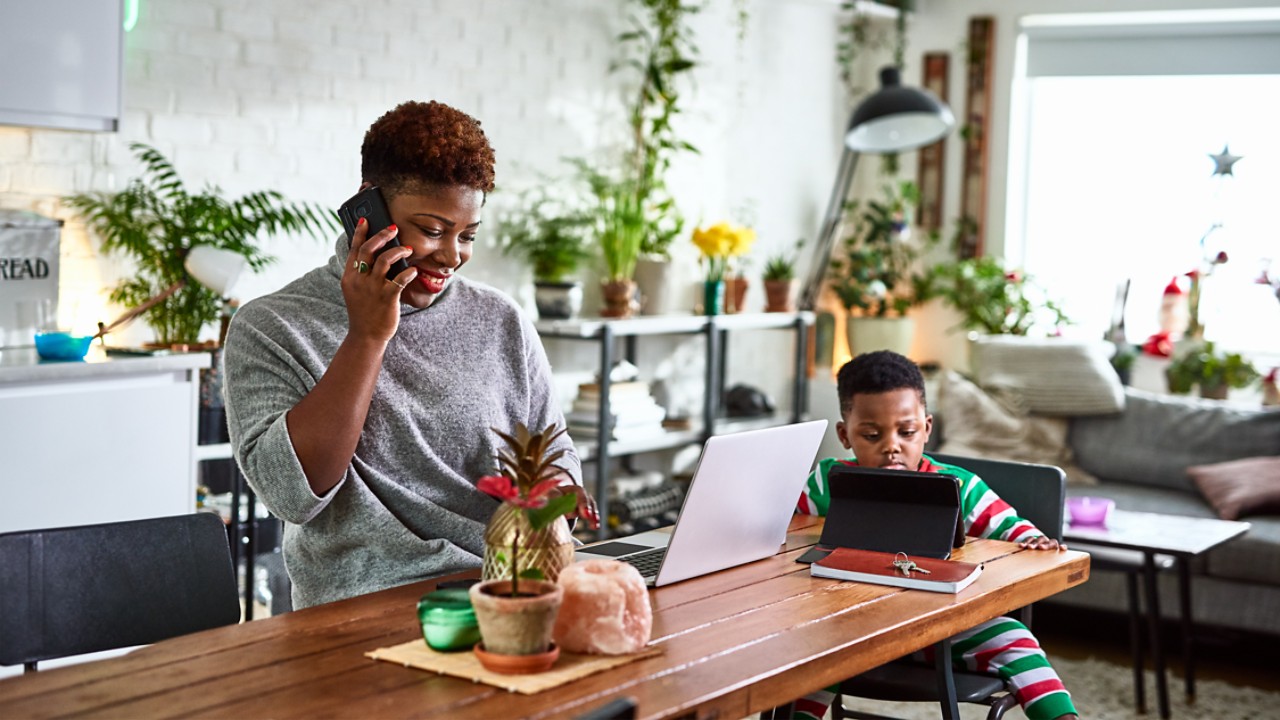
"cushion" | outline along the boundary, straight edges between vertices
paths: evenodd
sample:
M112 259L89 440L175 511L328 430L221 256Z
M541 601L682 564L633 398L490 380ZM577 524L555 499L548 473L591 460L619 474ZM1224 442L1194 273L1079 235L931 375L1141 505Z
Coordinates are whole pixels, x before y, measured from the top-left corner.
M1195 494L1196 489L1186 471L1188 467L1255 457L1280 455L1280 412L1246 408L1220 401L1153 393L1126 387L1126 410L1119 415L1073 418L1070 422L1069 443L1076 461L1086 470L1101 479L1175 488Z
M1020 399L1028 411L1041 415L1074 416L1118 413L1124 409L1124 387L1110 362L1115 346L1109 342L1076 340L1061 338L1031 338L1007 335L976 336L971 345L971 362L977 383L985 389L1006 392Z
M1261 457L1188 467L1187 473L1218 516L1225 520L1234 520L1251 515L1280 514L1280 457Z
M1067 442L1067 419L1030 415L993 396L954 371L945 371L938 380L934 408L945 430L938 452L966 456L1058 466L1064 470L1069 485L1094 485L1097 480L1074 464Z

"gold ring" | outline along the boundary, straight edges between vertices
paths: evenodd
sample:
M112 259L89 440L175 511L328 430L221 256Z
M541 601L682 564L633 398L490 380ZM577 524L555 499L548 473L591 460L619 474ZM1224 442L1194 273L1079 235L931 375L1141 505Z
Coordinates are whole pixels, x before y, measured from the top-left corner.
M364 261L359 261L356 268L358 273L363 274L368 273L370 269L370 265Z
M388 282L390 282L398 287L403 290L407 287L407 283L402 284L393 280L388 279Z

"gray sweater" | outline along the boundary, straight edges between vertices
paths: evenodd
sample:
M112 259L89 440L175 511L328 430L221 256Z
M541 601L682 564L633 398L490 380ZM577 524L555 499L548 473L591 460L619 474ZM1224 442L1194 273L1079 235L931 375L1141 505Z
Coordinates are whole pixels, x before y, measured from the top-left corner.
M347 251L346 237L340 237L333 259L274 293L248 303L232 318L224 349L225 396L231 441L239 467L268 509L285 522L284 557L293 585L293 606L301 608L479 566L483 555L483 529L498 502L475 489L478 477L494 473L500 440L490 427L510 432L518 421L536 429L564 420L553 393L549 365L533 325L505 294L458 276L430 307L420 310L402 304L399 329L388 345L361 437L342 481L322 498L312 493L290 440L285 415L318 383L347 332L347 313L339 282ZM570 450L559 463L580 485L582 469L566 435L556 445Z

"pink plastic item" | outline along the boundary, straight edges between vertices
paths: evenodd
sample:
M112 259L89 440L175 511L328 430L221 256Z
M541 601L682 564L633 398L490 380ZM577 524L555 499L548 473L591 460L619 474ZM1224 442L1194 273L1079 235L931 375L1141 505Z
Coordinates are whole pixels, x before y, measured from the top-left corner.
M1115 504L1113 500L1106 498L1082 496L1067 498L1067 504L1071 525L1105 526L1108 517Z
M567 652L615 655L633 653L643 648L649 642L652 626L652 615L647 588L639 572L633 566L619 561L601 559L574 563L561 572L559 582L565 593L553 634L554 641Z

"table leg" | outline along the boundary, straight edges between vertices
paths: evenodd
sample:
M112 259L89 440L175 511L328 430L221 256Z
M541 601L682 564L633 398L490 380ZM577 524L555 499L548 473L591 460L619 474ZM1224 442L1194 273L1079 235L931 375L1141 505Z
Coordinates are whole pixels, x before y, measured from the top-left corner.
M1150 640L1153 657L1153 666L1155 674L1157 697L1160 716L1163 720L1167 720L1170 716L1166 671L1166 664L1161 641L1160 626L1160 615L1155 557L1153 552L1145 552L1144 557L1144 577L1146 588Z
M935 659L941 716L945 720L960 720L960 716L952 667L952 644L949 638L938 642L935 646Z
M1194 642L1193 619L1191 603L1189 559L1184 557L1177 557L1177 564L1181 611L1182 638L1184 669L1185 675L1184 679L1187 704L1193 704L1195 699L1194 654Z
M1129 605L1129 620L1130 640L1134 681L1135 705L1137 713L1144 715L1147 711L1145 697L1144 666L1144 657L1141 634L1141 613L1138 583L1138 571L1125 572L1127 585Z

